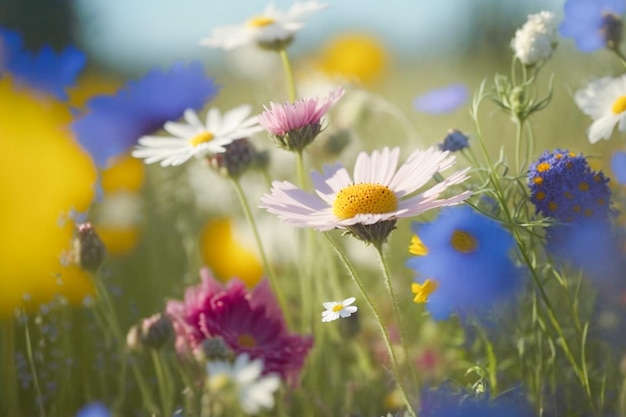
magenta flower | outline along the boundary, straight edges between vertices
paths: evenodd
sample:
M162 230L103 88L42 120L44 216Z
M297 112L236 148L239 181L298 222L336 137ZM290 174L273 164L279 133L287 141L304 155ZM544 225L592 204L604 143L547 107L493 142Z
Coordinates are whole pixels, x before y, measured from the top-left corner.
M320 121L327 112L329 108L343 96L344 91L340 86L328 94L324 99L314 98L308 98L299 100L294 103L279 104L271 102L270 107L264 106L265 110L258 118L259 124L265 128L281 147L291 151L300 151L312 142L322 129Z
M262 359L264 364L263 374L276 373L289 382L296 383L307 354L313 344L312 336L302 336L289 333L278 305L266 279L249 292L241 281L234 279L224 286L213 278L208 269L204 268L200 271L201 282L198 286L188 288L183 301L172 300L167 303L166 312L172 319L176 335L176 348L181 355L188 356L207 339L220 337L236 355L247 352L252 359Z

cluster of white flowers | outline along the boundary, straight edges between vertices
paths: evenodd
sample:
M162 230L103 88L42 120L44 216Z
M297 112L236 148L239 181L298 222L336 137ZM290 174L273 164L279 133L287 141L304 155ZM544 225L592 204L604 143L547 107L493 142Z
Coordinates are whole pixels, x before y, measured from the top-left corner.
M515 55L524 65L529 66L536 64L550 57L556 45L556 37L557 37L555 16L552 12L542 11L542 12L529 15L527 21L521 28L517 30L515 36L511 42L511 46L514 51Z

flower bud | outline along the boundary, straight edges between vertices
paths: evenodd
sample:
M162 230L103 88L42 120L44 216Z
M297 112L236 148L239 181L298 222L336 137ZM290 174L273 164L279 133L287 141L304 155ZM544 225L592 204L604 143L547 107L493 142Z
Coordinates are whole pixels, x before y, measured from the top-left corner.
M91 223L88 222L77 225L73 243L74 250L73 252L75 262L84 270L94 272L98 271L98 270L104 261L106 256L106 249L96 232Z
M138 325L132 326L127 335L127 346L133 350L140 350L144 347L155 349L160 349L173 339L174 331L171 321L164 315L159 313L144 319Z

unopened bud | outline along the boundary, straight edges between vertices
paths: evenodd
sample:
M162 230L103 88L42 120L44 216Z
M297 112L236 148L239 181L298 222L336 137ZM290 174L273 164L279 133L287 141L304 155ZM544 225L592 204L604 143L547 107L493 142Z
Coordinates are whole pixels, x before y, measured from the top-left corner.
M229 361L233 359L234 355L231 349L229 348L221 337L213 337L202 341L202 342L194 352L195 359L201 362L206 362L218 360L225 360Z
M469 146L468 142L468 138L461 132L455 129L447 131L448 132L442 143L438 144L439 149L442 151L446 151L455 152L466 148Z
M256 162L255 159L257 152L248 138L242 138L236 140L225 146L226 150L224 152L215 154L208 157L209 164L218 172L226 177L237 178L242 174Z
M606 46L610 49L617 49L621 42L623 29L623 25L622 21L619 16L611 13L608 13L603 16L602 20L601 33L605 42Z
M106 256L106 250L104 245L97 234L91 223L87 222L77 225L73 245L73 250L76 263L84 270L95 272L98 270L104 261Z
M145 319L130 329L127 335L127 346L134 350L139 350L144 347L155 349L159 349L173 339L174 331L171 321L165 316L159 313Z

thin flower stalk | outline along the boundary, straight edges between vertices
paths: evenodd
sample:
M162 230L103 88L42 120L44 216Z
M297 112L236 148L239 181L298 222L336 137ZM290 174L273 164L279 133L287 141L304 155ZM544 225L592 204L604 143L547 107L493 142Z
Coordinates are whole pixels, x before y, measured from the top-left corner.
M292 67L286 50L284 47L279 52L284 70L287 83L289 101L292 103L296 101L297 94L296 93L296 89Z

